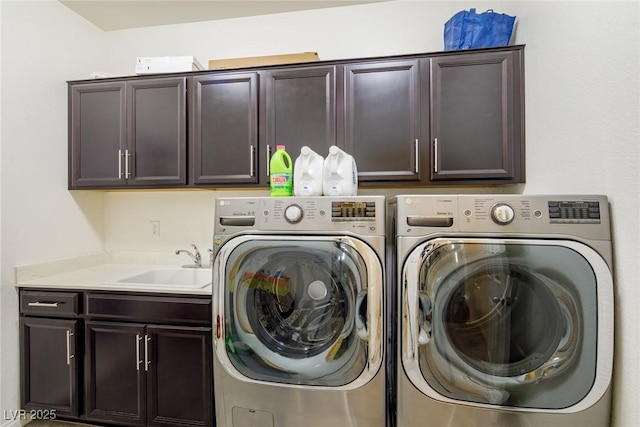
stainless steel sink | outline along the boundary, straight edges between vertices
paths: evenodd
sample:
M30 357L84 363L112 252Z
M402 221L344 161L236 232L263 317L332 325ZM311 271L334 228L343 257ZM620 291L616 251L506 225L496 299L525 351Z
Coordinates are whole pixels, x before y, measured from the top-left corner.
M113 283L119 285L170 287L188 288L197 289L204 288L212 283L212 270L209 268L190 268L169 267L165 268L156 268L131 276L123 278Z

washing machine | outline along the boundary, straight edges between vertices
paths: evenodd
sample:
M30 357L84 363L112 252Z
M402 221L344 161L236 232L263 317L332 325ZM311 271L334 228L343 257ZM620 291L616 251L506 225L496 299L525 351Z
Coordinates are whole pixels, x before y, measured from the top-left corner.
M215 209L213 282L214 354L214 380L216 419L218 425L228 427L383 426L385 422L384 310L385 196L355 196L351 197L304 197L218 198Z
M390 383L395 396L389 408L398 427L456 426L603 427L610 425L610 389L613 360L614 313L611 238L608 200L603 196L563 195L403 195L390 199L388 207L389 222L396 246L393 280L398 289L393 304L398 326L393 345L396 350L388 366L395 366Z

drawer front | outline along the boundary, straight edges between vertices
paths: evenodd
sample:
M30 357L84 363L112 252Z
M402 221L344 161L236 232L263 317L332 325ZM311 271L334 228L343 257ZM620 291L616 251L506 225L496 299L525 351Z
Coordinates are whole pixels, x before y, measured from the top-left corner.
M52 317L78 317L81 313L81 303L82 299L80 293L76 292L38 291L26 290L22 289L20 293L20 310L22 314L39 316L37 315Z
M212 325L212 298L206 298L171 296L154 296L132 295L113 293L96 293L92 292L86 294L86 318L109 319L124 321L179 324Z

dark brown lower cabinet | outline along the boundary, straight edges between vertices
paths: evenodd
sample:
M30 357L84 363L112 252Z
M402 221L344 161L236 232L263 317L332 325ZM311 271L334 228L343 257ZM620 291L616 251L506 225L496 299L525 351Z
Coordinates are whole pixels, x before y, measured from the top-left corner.
M20 289L21 408L53 419L58 418L112 426L199 427L215 427L212 364L212 301L210 296L140 294L120 292L89 292L32 290Z
M211 327L179 327L87 321L86 326L87 358L86 375L87 419L124 425L175 426L211 426L212 400L211 395L211 374L208 351L211 347Z
M211 299L198 297L135 295L91 292L86 295L85 348L85 393L86 419L90 421L128 426L196 426L213 427L212 356Z
M21 369L22 385L21 394L22 408L29 411L46 411L54 418L58 416L68 416L75 417L79 415L79 371L76 356L78 347L77 342L80 320L22 317L20 321L21 333Z

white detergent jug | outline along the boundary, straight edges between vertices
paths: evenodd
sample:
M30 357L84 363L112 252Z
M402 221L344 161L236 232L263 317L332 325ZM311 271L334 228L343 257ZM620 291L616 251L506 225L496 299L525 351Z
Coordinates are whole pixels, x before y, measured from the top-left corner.
M323 170L324 160L322 156L306 146L303 146L300 151L300 154L296 160L294 166L294 172L293 191L295 196L321 196L323 189Z
M329 155L324 159L323 182L323 194L326 196L353 196L357 194L357 168L354 158L336 146L330 146Z

